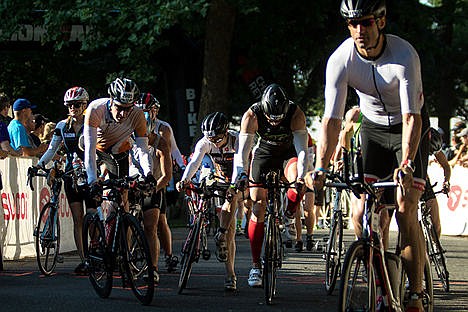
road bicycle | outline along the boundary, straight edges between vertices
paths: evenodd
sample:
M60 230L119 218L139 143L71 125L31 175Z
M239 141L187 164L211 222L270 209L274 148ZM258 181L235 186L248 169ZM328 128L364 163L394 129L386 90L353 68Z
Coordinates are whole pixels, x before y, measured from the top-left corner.
M63 263L63 258L60 254L60 244L61 236L60 229L59 206L60 195L64 178L68 177L73 179L74 186L78 188L77 180L79 173L73 169L66 172L62 169L60 162L54 161L53 166L49 168L30 167L27 174L28 178L27 183L34 192L34 187L32 181L34 177L38 176L47 178L47 183L52 191L52 195L47 203L41 208L37 223L32 234L35 238L36 258L39 269L41 273L47 276L51 275L54 271L57 263Z
M344 207L348 202L343 201L342 194L346 192L349 188L347 183L349 178L349 158L347 150L343 148L342 151L344 166L339 174L329 172L326 177L329 182L325 182L325 186L331 191L333 190L332 207L330 213L330 229L326 247L324 251L325 261L325 287L328 295L332 294L336 284L337 279L340 273L341 267L341 259L345 252L345 249L343 240L344 218L344 211L350 210Z
M208 248L207 231L207 227L210 221L209 216L209 212L211 199L216 198L226 199L226 192L229 184L219 182L215 181L216 177L212 175L203 178L199 183L193 182L185 188L186 194L187 205L190 217L189 231L181 250L181 268L178 285L178 293L181 294L185 288L190 277L192 269L194 263L199 261L200 254L204 260L209 260L211 256L211 252Z
M122 196L123 191L137 186L137 176L121 179L111 179L101 182L104 190L108 190L107 195L101 196L114 211L109 213L105 222L101 206L97 208L95 213L87 213L84 218L83 231L83 247L91 284L98 295L103 298L108 298L112 290L114 269L119 272L123 288L131 288L137 299L144 305L149 305L153 299L154 291L154 271L147 241L140 223L131 213L125 211Z
M263 269L262 282L265 294L265 300L268 305L272 304L272 300L276 294L277 272L282 266L284 258L284 248L281 233L283 227L282 220L281 194L283 189L292 188L292 183L282 181L282 170L271 170L264 175L262 184L250 180L250 188L255 187L259 187L267 189L267 201L264 224L265 228L264 233L262 264Z
M425 200L421 198L419 202L420 223L422 227L425 240L426 244L426 248L430 261L433 265L440 281L445 292L449 292L450 288L449 277L449 272L447 268L446 262L445 251L442 246L432 221L430 207L427 206ZM440 191L434 192L434 194L443 193L448 195L448 190L441 189ZM432 187L436 185L435 183Z
M365 202L362 237L350 245L347 251L343 265L341 277L341 283L338 311L404 311L404 306L409 300L406 274L402 265L398 238L395 252L385 251L383 246L380 228L380 213L387 208L379 203L378 193L380 189L398 187L394 182L378 182L371 184L364 182L362 171L362 157L359 147L357 151L358 173L357 177L350 177L346 183L356 196L360 194L365 194ZM422 298L425 311L433 311L433 298L432 277L427 257L425 257Z

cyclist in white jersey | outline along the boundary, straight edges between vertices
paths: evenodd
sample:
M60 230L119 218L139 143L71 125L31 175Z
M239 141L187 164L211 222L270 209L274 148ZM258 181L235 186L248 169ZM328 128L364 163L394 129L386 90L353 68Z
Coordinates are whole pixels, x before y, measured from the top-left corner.
M228 119L223 113L215 112L207 115L202 122L201 129L204 136L196 144L193 155L184 172L181 179L176 185L178 191L183 190L184 186L188 184L199 168L205 155L210 157L214 166L216 175L222 177L225 183L229 183L233 169L233 158L238 149L238 132L230 130L228 130ZM234 268L235 252L236 248L235 243L235 217L236 205L240 198L241 193L233 194L233 198L224 202L220 216L220 226L215 237L217 248L216 256L220 262L225 262L226 275L225 278L225 290L237 290L237 280Z
M322 126L322 139L318 150L315 172L306 176L307 185L323 188L324 174L337 142L346 101L348 85L355 89L359 97L361 111L363 115L361 130L364 172L368 181L374 181L393 174L395 181L402 183L404 191L398 190L397 199L399 209L397 217L402 239L402 255L410 283L411 298L407 308L409 312L422 309L422 275L424 264L424 243L422 233L417 220L417 202L424 188L427 163L427 138L428 120L424 105L419 55L408 42L396 36L382 33L386 23L386 8L384 0L342 0L341 13L347 22L351 37L344 41L329 58L326 71L325 110Z
M83 133L85 149L84 158L88 183L90 190L89 194L90 198L99 198L102 194L102 186L98 183L96 155L106 167L110 178L122 178L129 175L129 150L131 149L130 136L135 135L136 150L140 157L140 162L148 183L157 183L151 171L150 157L148 153L148 138L146 132L146 121L142 110L134 106L139 94L138 88L132 80L124 78L117 78L108 87L109 98L102 98L92 101L86 110ZM128 210L127 191L123 192L124 209ZM88 210L94 211L99 203L95 202L95 207L87 207Z

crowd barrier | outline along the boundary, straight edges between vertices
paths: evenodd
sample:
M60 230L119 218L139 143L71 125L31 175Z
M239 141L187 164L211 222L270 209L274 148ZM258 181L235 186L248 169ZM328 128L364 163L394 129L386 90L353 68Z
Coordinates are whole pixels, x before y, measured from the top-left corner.
M35 249L33 232L41 206L49 200L51 193L44 178L37 177L33 180L35 192L26 185L27 179L27 168L38 163L36 158L19 158L9 158L0 161L0 169L2 173L3 188L1 195L3 209L0 209L0 245L4 259L11 260L35 256ZM452 169L451 190L448 197L443 194L436 195L439 203L442 229L442 235L468 235L468 183L466 178L468 174L468 169L458 166ZM76 250L73 238L73 222L71 212L63 189L60 197L59 212L61 227L61 252ZM443 169L435 163L427 169L433 183L438 182L435 191L441 188L443 180ZM396 229L397 225L393 222L390 229Z
M34 192L27 185L27 168L37 164L38 158L12 157L0 161L0 168L2 175L3 188L1 192L1 197L3 209L0 209L0 246L2 250L3 259L10 260L28 257L35 256L35 242L33 233L41 207L50 200L51 192L49 188L46 184L45 178L39 177L33 179ZM73 238L73 224L72 215L64 192L62 188L59 205L59 213L61 229L61 252L71 251L76 249Z

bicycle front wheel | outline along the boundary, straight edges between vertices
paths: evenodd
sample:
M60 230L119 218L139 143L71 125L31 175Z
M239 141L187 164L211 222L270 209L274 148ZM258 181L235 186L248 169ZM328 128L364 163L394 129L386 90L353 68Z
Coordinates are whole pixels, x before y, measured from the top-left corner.
M186 286L191 273L193 263L196 258L197 247L199 240L201 228L201 224L202 220L198 217L190 230L183 247L182 252L181 269L178 286L179 288L178 293L181 294L183 290Z
M34 234L35 238L36 256L37 263L40 270L44 275L48 276L52 274L56 266L58 259L60 247L60 223L58 215L58 208L49 202L42 208Z
M446 263L446 259L440 241L433 225L429 222L424 224L423 228L424 228L427 244L427 249L430 260L434 266L437 274L442 284L443 288L445 292L449 292L450 288L449 279L449 273L447 269Z
M367 246L365 242L361 240L359 240L352 243L346 254L343 265L343 270L341 276L341 285L339 297L339 304L338 311L375 311L375 280L373 274L374 273L368 274L369 271L367 265L368 252L366 250Z
M270 214L266 218L265 223L266 227L265 232L264 246L263 269L263 285L265 293L265 299L267 304L271 304L276 292L276 285L277 269L281 261L280 256L280 252L278 244L278 232L275 223L275 219Z
M149 305L152 301L154 294L154 270L147 240L139 222L133 215L127 213L124 214L122 219L121 240L121 252L123 253L124 265L125 271L132 290L137 299L144 305Z
M433 312L434 299L433 290L433 285L432 274L430 264L430 262L426 254L425 261L424 271L423 278L423 284L422 301L425 312ZM405 271L403 268L402 272L401 285L401 292L402 306L405 307L409 300L410 291L409 290L409 284L407 276Z
M327 245L326 259L326 266L325 287L328 295L332 294L335 287L341 263L342 245L343 228L342 224L342 217L341 213L337 213L333 215L332 224Z
M97 294L102 298L108 298L111 292L113 281L113 271L110 257L106 248L106 239L104 226L97 215L89 213L85 215L83 223L83 248L84 254L88 267L90 281Z

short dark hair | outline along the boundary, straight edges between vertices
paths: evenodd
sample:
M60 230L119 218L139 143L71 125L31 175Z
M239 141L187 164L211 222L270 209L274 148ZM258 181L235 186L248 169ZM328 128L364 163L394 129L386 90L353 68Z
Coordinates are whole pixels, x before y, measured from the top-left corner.
M6 107L11 105L11 101L7 94L3 92L0 92L0 110L2 110Z

